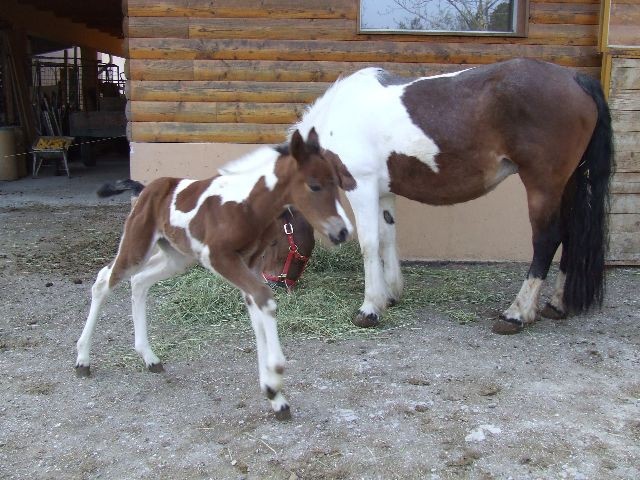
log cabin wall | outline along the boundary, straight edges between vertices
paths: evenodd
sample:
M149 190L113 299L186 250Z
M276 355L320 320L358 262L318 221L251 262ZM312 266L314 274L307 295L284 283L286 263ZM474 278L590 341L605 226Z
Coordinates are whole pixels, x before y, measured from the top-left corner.
M388 34L358 34L358 0L267 0L259 2L246 0L125 0L125 31L128 38L130 140L137 142L195 142L270 143L282 141L287 127L296 120L306 105L319 96L339 75L372 65L378 65L400 74L427 75L460 69L460 65L484 64L519 56L543 59L599 75L601 61L597 46L600 5L598 0L531 1L527 38Z
M604 36L602 40L604 56L603 77L612 115L612 123L614 130L617 167L612 186L609 263L640 265L640 5L637 0L605 0Z
M530 0L528 30L526 37L494 37L358 33L358 0L124 0L124 30L128 40L128 134L132 147L132 177L145 182L161 175L202 177L214 173L219 164L253 148L255 144L283 142L288 127L299 118L305 107L323 93L339 76L373 64L403 75L431 75L522 56L552 61L599 77L602 57L598 49L600 0ZM474 201L449 207L430 207L398 198L398 241L402 259L513 260L529 261L532 253L525 195L521 182L514 175L488 195Z

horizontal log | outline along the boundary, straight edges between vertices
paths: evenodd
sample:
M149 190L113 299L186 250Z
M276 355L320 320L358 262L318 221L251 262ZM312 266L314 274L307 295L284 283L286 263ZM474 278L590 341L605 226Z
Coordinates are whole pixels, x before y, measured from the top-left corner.
M615 132L614 141L615 151L619 153L622 152L634 152L640 155L640 132Z
M634 232L630 233L610 233L610 244L609 251L607 256L608 260L612 260L619 264L638 264L640 261L640 237L637 233Z
M306 107L305 103L271 103L239 102L156 102L134 101L127 104L127 120L135 122L172 122L195 123L244 123L267 124L291 124L299 120Z
M283 40L275 41L253 40L171 39L134 39L129 40L129 54L131 59L222 60L277 60L389 62L426 63L490 63L520 56L542 59L569 66L600 66L600 57L594 46L569 46L461 43L397 42L381 41L375 42L343 41Z
M258 144L277 144L285 141L289 124L248 124L192 123L160 122L131 122L129 130L130 141L137 142L177 142L181 143L198 142L239 143Z
M640 194L640 172L629 172L627 173L616 173L613 178L611 183L610 190L613 193L631 193Z
M620 25L629 26L635 26L637 31L638 25L640 25L640 4L631 5L633 4L619 4L615 1L613 1L611 6L610 15L610 29Z
M530 6L530 10L529 19L530 23L544 23L571 24L598 25L599 21L600 8L599 4L592 3L590 4L583 4L579 3L573 4L544 3L532 2Z
M612 92L619 92L625 90L640 90L640 60L635 67L623 67L613 66L611 74L611 84Z
M611 110L612 124L614 131L617 134L624 132L640 132L640 110L636 111L621 111Z
M190 19L185 17L126 17L123 21L123 31L128 38L189 38L189 27Z
M616 167L616 172L640 172L640 152L636 151L615 151Z
M618 92L608 98L609 105L612 110L625 110L640 111L640 95L638 95L637 91L628 91Z
M236 60L141 60L129 61L130 80L173 80L260 81L315 82L334 82L339 76L348 74L363 68L375 66L383 68L402 76L415 77L433 75L461 70L475 65L400 63L372 62L337 62ZM593 75L599 75L599 68L591 68Z
M640 212L640 194L635 194L633 193L629 194L623 193L625 194L612 194L611 199L610 212L613 214L634 214Z
M189 82L173 81L129 81L127 85L127 99L134 101L228 102L290 103L310 103L323 93L330 84L324 83L274 82L220 82L198 81Z
M435 63L346 62L304 61L218 60L159 60L135 59L126 62L130 73L126 77L131 80L182 80L249 81L332 82L342 75L346 75L362 68L376 66L402 76L411 77L429 76L456 71L476 66L472 64L463 65ZM575 69L599 79L600 67L578 67Z
M621 26L611 27L608 36L608 42L609 46L626 46L640 48L640 37L638 34L640 22L636 25Z
M640 213L635 214L611 214L609 217L609 230L613 233L633 233L640 234ZM640 253L640 249L639 251L636 253Z
M210 0L128 0L127 10L128 16L186 17L210 17L221 18L225 17L248 18L262 17L277 18L348 18L355 19L357 15L357 2L350 0L324 0L320 3L316 0L262 0L258 3L254 0L218 0L214 2Z

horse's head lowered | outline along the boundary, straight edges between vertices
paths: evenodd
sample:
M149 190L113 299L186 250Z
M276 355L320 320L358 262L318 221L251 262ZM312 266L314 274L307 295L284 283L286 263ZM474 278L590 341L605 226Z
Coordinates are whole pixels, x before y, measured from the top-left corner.
M347 179L342 177L349 174L344 172L338 173L338 168L332 156L320 147L318 136L314 128L310 130L306 143L297 129L292 136L289 146L289 153L296 161L297 169L291 183L289 195L290 203L296 207L316 230L325 235L335 244L341 243L348 239L354 229L339 201L339 187L343 185Z

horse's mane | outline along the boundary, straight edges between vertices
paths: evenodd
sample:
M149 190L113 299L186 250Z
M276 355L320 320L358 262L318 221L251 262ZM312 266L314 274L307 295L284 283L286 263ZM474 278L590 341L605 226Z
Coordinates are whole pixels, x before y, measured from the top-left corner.
M259 171L271 166L274 162L281 154L280 150L281 146L274 147L268 146L263 146L239 158L226 163L217 170L222 175L234 175L241 174L252 171Z
M384 70L377 67L369 67L357 71L347 76L341 76L318 98L314 102L307 106L301 120L288 129L288 137L289 139L296 129L300 129L304 136L315 124L319 123L317 117L330 109L335 97L340 89L365 77L371 77L376 78Z

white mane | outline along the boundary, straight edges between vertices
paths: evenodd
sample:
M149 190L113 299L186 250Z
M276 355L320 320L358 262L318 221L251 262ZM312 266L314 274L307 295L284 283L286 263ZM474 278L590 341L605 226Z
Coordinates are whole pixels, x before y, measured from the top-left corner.
M250 172L263 171L273 166L273 164L280 155L273 147L267 146L263 146L237 159L231 161L221 166L218 170L221 175L235 175Z

